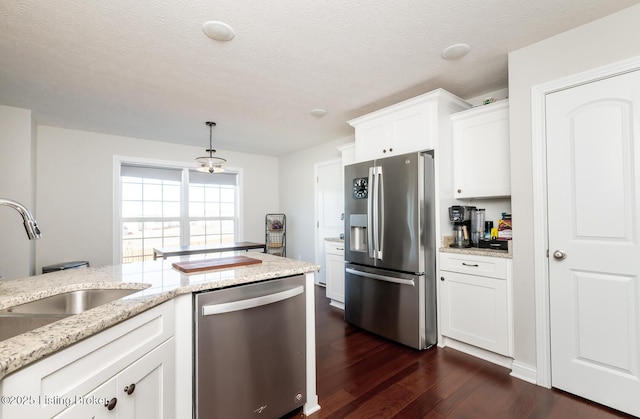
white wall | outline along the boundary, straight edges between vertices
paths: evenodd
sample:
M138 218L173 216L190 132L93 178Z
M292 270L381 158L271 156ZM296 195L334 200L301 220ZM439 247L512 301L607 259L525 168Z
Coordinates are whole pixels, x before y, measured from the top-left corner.
M31 111L27 110L0 105L0 198L11 199L17 201L28 208L38 221L38 213L35 204L33 182L33 136L35 131L32 125ZM35 267L34 241L28 240L21 217L17 211L5 206L0 206L0 275L7 279L11 279L23 277L33 274Z
M574 74L640 55L640 5L638 5L511 53L509 57L509 76L510 118L513 231L514 301L515 331L515 359L529 365L536 366L534 279L533 273L534 259L533 237L532 184L531 87Z
M315 195L314 164L341 158L341 153L338 149L339 146L354 141L354 136L329 142L313 148L290 154L280 158L280 204L282 212L287 215L287 257L313 262L315 261Z
M202 154L200 148L146 140L44 126L39 126L36 151L38 163L36 169L37 180L36 195L39 204L37 218L45 237L37 242L36 274L41 272L41 266L73 260L88 260L92 266L113 264L113 166L114 156L126 156L178 162L194 162L194 158ZM278 159L270 157L219 150L217 154L227 159L230 167L238 167L243 169L242 202L244 226L244 235L240 240L264 242L264 214L279 211Z

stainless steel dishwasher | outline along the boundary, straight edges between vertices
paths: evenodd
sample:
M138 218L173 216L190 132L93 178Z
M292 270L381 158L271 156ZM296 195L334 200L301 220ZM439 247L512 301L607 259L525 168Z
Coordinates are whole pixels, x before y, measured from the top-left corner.
M198 419L255 418L279 418L306 403L306 360L305 275L291 277L195 294L195 375L195 414Z

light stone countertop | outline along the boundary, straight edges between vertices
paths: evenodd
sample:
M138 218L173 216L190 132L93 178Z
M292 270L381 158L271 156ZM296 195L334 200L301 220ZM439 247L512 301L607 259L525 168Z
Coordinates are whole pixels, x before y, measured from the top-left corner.
M335 242L341 243L344 243L344 239L342 239L338 237L328 237L323 239L326 241Z
M259 264L212 270L187 274L172 268L172 262L205 259L204 255L200 255L128 264L65 270L21 279L0 281L0 309L6 308L60 293L83 289L110 288L137 289L141 291L115 301L63 319L31 331L0 342L0 379L10 373L68 346L173 298L177 295L244 284L317 271L321 267L311 263L255 252L239 252L236 254L262 260Z
M501 258L512 258L512 254L510 250L495 250L483 248L462 248L442 247L438 250L443 253L452 253L473 255L482 256L496 257Z

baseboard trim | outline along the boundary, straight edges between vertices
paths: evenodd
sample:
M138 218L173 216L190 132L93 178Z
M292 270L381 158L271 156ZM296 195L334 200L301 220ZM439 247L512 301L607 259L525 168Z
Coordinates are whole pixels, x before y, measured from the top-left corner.
M533 384L537 384L537 371L535 367L530 365L519 362L514 360L512 364L512 371L510 375L514 377Z
M443 337L441 343L443 347L448 347L484 360L504 367L512 370L513 359L502 355L479 348L457 340L446 337Z
M345 305L344 307L344 303L334 300L330 300L330 306L332 306L344 311Z

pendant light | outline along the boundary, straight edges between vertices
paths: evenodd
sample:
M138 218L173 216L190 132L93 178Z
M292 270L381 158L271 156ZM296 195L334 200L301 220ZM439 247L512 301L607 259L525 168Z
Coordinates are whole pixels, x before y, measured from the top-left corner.
M218 157L214 157L213 154L217 151L212 148L212 127L217 125L215 122L207 121L205 125L208 125L210 129L210 146L206 150L209 154L209 156L202 157L198 157L195 159L198 164L198 168L195 170L202 172L215 173L224 172L223 164L226 163L226 159Z

